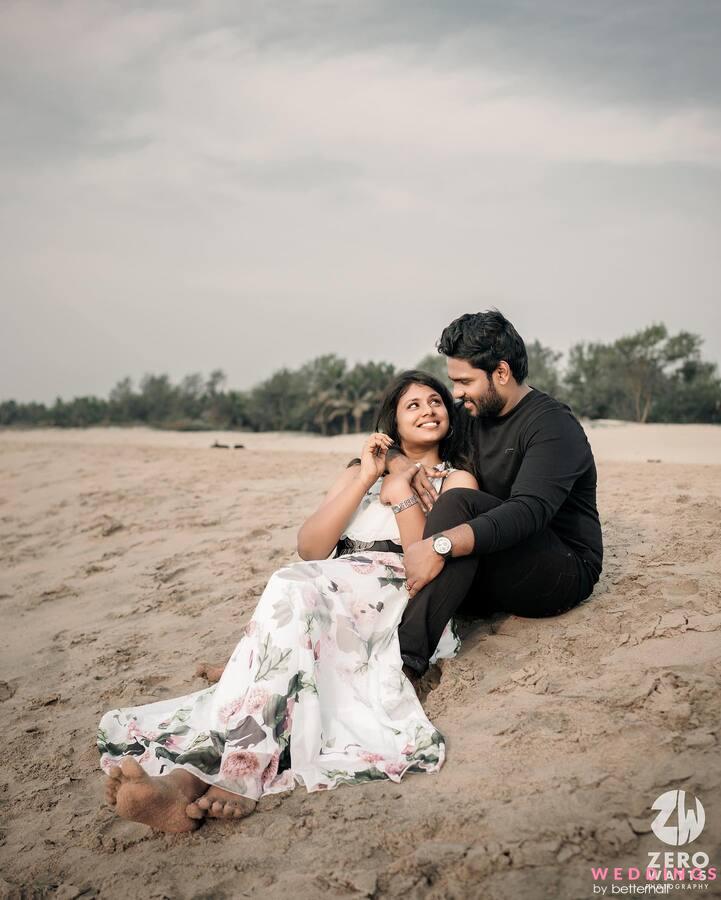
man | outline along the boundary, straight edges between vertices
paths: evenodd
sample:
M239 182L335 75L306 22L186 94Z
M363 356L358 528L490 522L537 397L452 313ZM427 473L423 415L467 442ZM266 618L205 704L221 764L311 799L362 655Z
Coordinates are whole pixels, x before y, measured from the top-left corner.
M455 489L436 495L421 468L414 479L414 488L428 512L424 539L407 549L405 564L410 600L398 632L404 665L422 675L447 622L461 606L464 613L481 616L495 609L527 617L541 617L565 612L590 595L600 575L603 555L601 529L596 503L597 468L585 433L568 406L525 384L529 364L523 339L499 311L462 315L443 330L437 349L447 357L448 375L454 386L454 395L472 418L468 428L479 490ZM391 472L411 464L398 451L388 461Z

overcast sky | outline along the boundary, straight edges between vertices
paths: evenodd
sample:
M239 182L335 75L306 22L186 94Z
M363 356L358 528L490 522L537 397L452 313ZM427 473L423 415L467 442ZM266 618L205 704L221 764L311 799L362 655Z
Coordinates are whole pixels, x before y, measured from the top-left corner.
M443 326L460 313L499 306L524 336L564 350L577 340L609 340L657 321L703 334L707 357L721 362L721 4L716 0L441 0L433 4L401 0L141 2L2 0L0 15L0 399L42 400L108 391L122 376L167 371L172 377L222 367L232 387L246 388L282 366L295 366L323 352L410 365L432 349Z

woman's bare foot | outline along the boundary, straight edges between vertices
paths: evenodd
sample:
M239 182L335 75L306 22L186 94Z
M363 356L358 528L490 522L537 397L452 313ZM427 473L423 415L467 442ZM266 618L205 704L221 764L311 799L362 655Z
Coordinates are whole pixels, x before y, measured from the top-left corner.
M172 833L179 833L195 830L200 823L186 814L186 807L208 789L206 784L188 772L177 769L165 776L149 776L133 757L127 757L109 771L105 784L106 800L124 818L145 824L156 830Z
M187 805L186 810L187 815L193 819L201 819L207 817L230 819L239 819L250 815L256 807L256 801L224 790L212 785L205 793L196 800Z
M209 664L210 663L202 662L196 666L195 673L196 676L205 678L210 684L217 683L220 679L225 669L225 666Z

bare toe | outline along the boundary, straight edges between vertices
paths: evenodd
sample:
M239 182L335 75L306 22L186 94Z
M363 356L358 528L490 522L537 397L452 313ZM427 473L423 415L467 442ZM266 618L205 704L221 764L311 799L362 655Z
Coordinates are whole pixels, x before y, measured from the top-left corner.
M233 802L225 802L223 805L221 802L221 811L218 817L228 819L240 817L236 814L241 811L239 806Z
M187 805L185 811L188 816L192 819L199 820L206 818L207 813L207 809L200 807L198 802L196 801Z
M109 805L114 806L116 802L118 790L120 786L120 782L116 779L112 778L106 778L104 783L105 795L106 800Z
M121 777L132 782L150 782L150 777L143 769L137 761L131 756L125 756L120 763Z
M211 786L204 795L197 799L194 804L204 814L211 818L234 819L243 818L251 814L256 806L256 801L246 797L238 795L215 786Z

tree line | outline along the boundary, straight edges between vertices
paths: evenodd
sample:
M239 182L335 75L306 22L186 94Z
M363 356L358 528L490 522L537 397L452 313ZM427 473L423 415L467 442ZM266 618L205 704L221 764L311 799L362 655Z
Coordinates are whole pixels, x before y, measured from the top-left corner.
M43 426L74 427L141 424L168 429L191 430L231 429L260 431L293 430L319 433L325 435L372 430L374 409L398 368L387 362L359 363L351 367L335 353L320 356L295 369L282 368L248 391L227 389L224 371L217 369L206 378L195 372L174 385L168 375L145 374L136 388L130 378L124 378L112 389L107 399L87 396L65 401L58 397L53 405L0 401L0 426ZM641 422L721 423L721 383L716 364L701 359L702 336L683 331L671 336L664 324L655 324L610 343L582 342L571 347L564 367L561 354L537 341L527 344L529 359L529 384L568 403L579 417L620 419ZM447 383L444 357L431 353L418 362L417 368L432 372Z

